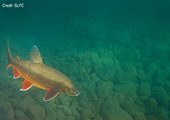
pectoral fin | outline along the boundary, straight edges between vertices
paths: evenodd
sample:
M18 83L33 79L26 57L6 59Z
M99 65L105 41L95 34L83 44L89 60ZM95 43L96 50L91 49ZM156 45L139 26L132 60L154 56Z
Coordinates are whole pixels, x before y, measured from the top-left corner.
M43 97L43 101L47 101L52 99L58 95L59 94L59 90L58 89L54 89L50 88L47 92L44 98Z
M25 91L29 89L33 86L29 81L25 80L24 79L23 86L20 90L21 91Z
M21 76L18 72L16 68L13 68L14 74L13 78L15 79L20 77Z

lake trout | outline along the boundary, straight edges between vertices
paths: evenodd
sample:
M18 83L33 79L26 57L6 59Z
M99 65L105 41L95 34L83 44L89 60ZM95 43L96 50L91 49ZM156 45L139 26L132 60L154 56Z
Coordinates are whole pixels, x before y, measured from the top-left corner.
M52 99L58 95L60 93L66 94L69 95L78 96L80 92L79 91L78 89L68 77L59 71L44 64L40 53L36 45L33 46L31 50L30 56L30 60L21 60L19 56L16 56L16 58L13 58L11 55L9 47L9 41L8 44L8 49L7 53L8 61L7 70L11 65L13 68L14 74L13 78L15 79L20 77L21 76L25 79L23 83L23 85L20 91L26 91L32 87L33 85L39 88L47 90L45 97L42 99L45 101L51 100Z

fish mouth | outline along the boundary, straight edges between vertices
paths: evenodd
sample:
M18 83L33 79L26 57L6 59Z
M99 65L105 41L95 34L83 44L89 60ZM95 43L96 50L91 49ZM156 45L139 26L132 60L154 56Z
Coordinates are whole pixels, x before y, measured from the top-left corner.
M78 96L80 94L80 90L79 93L78 93L74 95L71 96Z

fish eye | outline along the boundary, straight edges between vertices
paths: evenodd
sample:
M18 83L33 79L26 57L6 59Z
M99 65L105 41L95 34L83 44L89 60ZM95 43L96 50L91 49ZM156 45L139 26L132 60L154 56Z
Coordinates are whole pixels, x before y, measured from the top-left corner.
M72 89L73 92L76 92L74 91L76 90Z

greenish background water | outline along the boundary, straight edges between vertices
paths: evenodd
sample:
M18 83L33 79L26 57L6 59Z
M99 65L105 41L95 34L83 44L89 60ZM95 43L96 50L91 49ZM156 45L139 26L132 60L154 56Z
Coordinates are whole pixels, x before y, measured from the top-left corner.
M0 120L91 120L169 120L170 116L169 107L170 91L170 41L170 2L166 0L161 1L157 0L142 0L138 1L132 0L76 0L50 1L36 1L2 0L0 10L0 97ZM18 90L22 87L23 79L21 78L14 80L12 68L6 70L7 62L7 39L9 39L11 52L13 56L19 55L23 59L28 59L32 46L36 44L41 53L45 64L62 72L70 78L74 82L81 92L78 97L60 94L51 101L46 102L42 101L46 91L36 87L32 87L29 91L21 92ZM2 3L11 4L25 3L23 8L3 8Z

